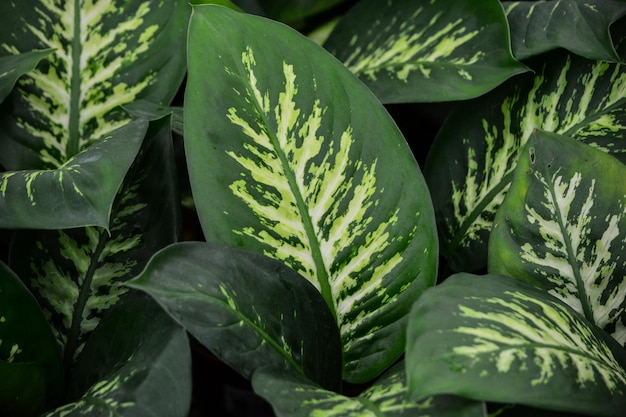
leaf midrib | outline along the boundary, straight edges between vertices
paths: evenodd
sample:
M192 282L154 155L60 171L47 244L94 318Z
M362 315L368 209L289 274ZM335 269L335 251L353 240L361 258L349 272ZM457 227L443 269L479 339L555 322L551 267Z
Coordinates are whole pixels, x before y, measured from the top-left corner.
M81 9L80 0L74 0L74 30L72 44L72 62L70 86L69 121L68 137L67 159L71 158L79 152L80 140L80 113L81 81L81 69L80 65L82 52L81 35Z

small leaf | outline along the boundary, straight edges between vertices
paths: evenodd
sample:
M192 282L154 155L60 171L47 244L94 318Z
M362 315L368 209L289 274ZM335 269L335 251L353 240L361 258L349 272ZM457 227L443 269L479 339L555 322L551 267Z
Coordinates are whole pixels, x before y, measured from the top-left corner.
M0 101L1 103L4 99L11 91L19 77L35 68L38 62L50 54L53 51L49 49L47 50L43 50L27 52L22 54L3 56L0 57Z
M487 241L494 217L507 192L521 150L536 129L568 136L614 155L626 162L626 143L623 138L626 131L626 66L599 61L590 61L562 51L555 51L547 55L543 55L529 65L536 70L536 76L522 75L480 98L460 105L450 115L437 135L426 160L424 172L431 191L437 217L442 254L455 271L476 270L487 265ZM626 42L622 42L622 53L626 52Z
M526 67L516 61L511 54L507 22L501 6L497 0L434 0L427 2L407 0L366 0L360 2L344 16L325 43L325 47L335 55L374 92L384 103L450 101L476 97L490 90L511 76L527 71Z
M128 170L133 162L139 150L149 124L144 120L139 120L126 125L106 136L72 158L58 168L50 170L30 170L3 172L0 176L0 228L15 229L21 228L38 229L60 229L89 226L98 226L108 229L113 202Z
M405 316L416 297L435 282L437 246L430 198L418 166L398 128L380 103L351 73L321 47L286 26L256 16L246 15L216 6L196 6L190 23L189 74L185 100L185 145L191 185L199 217L208 242L241 247L280 260L309 280L322 294L340 329L344 353L344 378L356 383L371 379L392 364L403 353Z
M315 417L319 416L330 417L397 417L403 416L422 417L432 416L441 417L484 417L484 405L480 402L467 400L452 396L429 397L418 402L407 400L405 379L404 362L399 362L386 372L370 387L357 397L351 397L323 389L307 379L275 369L263 368L254 373L252 380L254 391L272 403L277 417Z
M567 305L542 291L516 278L492 275L480 276L461 273L448 278L440 285L428 291L417 301L411 314L407 338L407 374L409 397L415 399L444 392L487 401L515 403L553 410L587 414L595 416L622 416L626 405L626 351L605 332L591 325Z
M0 391L0 415L27 416L42 412L46 406L50 406L59 401L64 391L64 381L60 351L50 328L37 302L15 274L4 263L0 262L0 380L2 384Z
M140 98L167 105L176 93L185 73L185 30L188 22L189 6L185 0L155 2L147 0L93 0L88 2L41 0L26 2L0 1L0 16L9 16L0 28L0 51L17 54L38 49L55 50L33 70L19 80L12 95L6 98L0 120L0 164L10 171L24 170L57 169L97 140L129 122L131 118L120 106Z
M191 353L186 332L150 299L140 299L126 303L110 312L93 333L78 363L72 379L71 391L77 399L46 414L45 417L89 416L94 417L152 417L156 416L183 417L188 415L191 399Z
M544 52L561 47L589 59L621 62L622 58L616 53L608 27L626 14L626 4L620 1L594 0L558 0L530 2L525 1L503 2L504 7L511 30L512 46L514 55L519 59L525 59Z
M489 273L509 275L523 279L559 298L599 327L608 331L623 346L626 342L626 199L626 185L622 180L626 175L626 167L610 155L566 137L536 131L528 142L518 161L518 166L509 192L496 216L489 242Z
M142 273L127 284L151 295L200 342L245 377L249 378L258 367L268 365L287 367L325 386L335 388L339 387L341 367L341 352L337 328L323 300L310 283L280 262L255 253L198 242L186 242L168 246L154 256Z

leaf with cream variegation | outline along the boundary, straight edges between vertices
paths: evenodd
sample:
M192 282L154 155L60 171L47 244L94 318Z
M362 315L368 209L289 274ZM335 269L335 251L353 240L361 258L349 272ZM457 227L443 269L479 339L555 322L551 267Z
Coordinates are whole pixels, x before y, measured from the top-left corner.
M522 154L510 189L495 219L495 225L490 236L489 272L509 275L523 279L545 290L568 304L591 322L608 331L621 344L626 344L626 186L621 179L626 178L626 167L612 156L569 138L538 132L531 137Z
M435 280L437 246L431 204L421 173L402 135L376 98L342 65L319 46L285 26L258 17L237 13L216 5L195 7L190 28L189 75L185 100L185 142L192 189L207 241L244 247L282 261L308 279L321 292L338 323L343 341L346 379L361 381L374 377L394 361L402 352L405 316L415 298ZM292 45L286 55L285 45Z

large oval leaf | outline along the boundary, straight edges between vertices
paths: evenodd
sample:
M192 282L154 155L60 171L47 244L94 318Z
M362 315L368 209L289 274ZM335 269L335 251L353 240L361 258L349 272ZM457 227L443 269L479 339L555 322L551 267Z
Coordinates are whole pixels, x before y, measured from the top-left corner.
M156 416L187 417L191 401L191 355L188 338L183 328L174 321L151 299L141 298L123 304L112 310L93 333L93 337L89 340L73 374L70 394L71 402L46 413L45 417L75 417L87 415L91 417L152 417Z
M155 255L141 275L131 281L129 285L147 292L152 296L197 339L246 378L250 378L254 371L262 366L286 367L331 389L338 389L341 377L341 349L337 328L322 298L309 282L281 263L265 256L237 249L196 242L186 242L169 246Z
M432 416L439 417L481 417L485 416L483 403L452 396L429 397L420 401L407 400L406 395L407 391L404 362L399 362L387 371L373 384L357 396L349 396L326 390L306 379L295 374L269 368L262 368L253 375L252 382L254 390L271 403L278 417L315 417L319 416L330 417L399 417L403 416L422 417Z
M46 312L60 344L65 350L66 367L71 367L87 336L96 326L105 312L119 301L129 290L123 283L141 271L147 261L156 251L178 239L180 232L180 210L169 120L166 118L151 124L138 156L128 172L113 204L110 230L96 227L43 231L17 231L11 246L10 265L33 292Z
M424 172L430 187L437 216L443 254L454 270L475 270L487 265L487 241L495 213L502 202L510 183L519 153L535 129L549 131L569 136L626 159L626 143L623 139L626 129L626 66L599 61L591 61L560 51L555 51L530 65L537 71L535 76L519 76L506 85L482 97L459 106L446 121L437 135L427 159Z
M376 376L403 352L405 317L411 305L424 289L435 282L437 247L431 203L422 175L401 133L375 97L343 66L319 46L282 24L215 6L196 6L190 24L189 75L185 99L185 142L191 184L203 230L208 241L248 248L282 261L311 281L321 292L339 325L345 354L345 378L360 382Z
M532 56L560 47L566 48L572 52L589 59L618 62L622 60L615 50L609 31L609 26L626 14L626 3L618 1L604 0L558 0L556 1L524 1L504 2L503 4L511 29L512 47L514 55L519 59L526 59Z
M508 26L501 6L497 0L439 0L424 2L409 0L366 0L360 2L342 18L325 43L325 47L334 54L354 73L371 88L382 101L388 103L449 101L476 97L495 87L506 79L528 69L513 58L510 50Z
M452 393L471 398L528 405L536 407L599 416L621 417L626 406L626 351L605 332L590 324L568 306L545 292L515 278L493 275L479 276L462 273L450 277L440 285L427 291L417 302L411 314L407 338L407 375L409 396L415 399L439 393Z
M36 300L19 279L4 263L0 262L0 379L2 383L0 390L0 415L23 416L34 415L43 411L45 407L53 405L61 399L64 391L64 381L60 351L52 332Z
M622 344L626 343L626 198L626 167L612 156L566 137L544 133L536 133L528 142L518 162L518 166L510 189L495 219L495 224L489 239L489 271L521 278L543 289L565 302L591 322L611 333Z
M0 2L0 16L6 16L0 29L0 50L12 54L50 48L56 50L35 69L19 80L13 95L7 101L0 120L0 163L8 170L58 168L87 146L131 120L120 106L139 97L166 104L174 97L185 71L185 32L188 16L188 3L183 0L156 2L145 0L96 0L88 2L69 1L36 0L27 2Z

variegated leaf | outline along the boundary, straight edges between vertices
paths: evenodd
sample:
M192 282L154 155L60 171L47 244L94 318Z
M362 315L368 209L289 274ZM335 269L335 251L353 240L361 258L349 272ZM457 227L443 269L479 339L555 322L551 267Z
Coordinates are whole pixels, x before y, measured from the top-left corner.
M535 76L520 76L498 89L480 98L461 105L449 116L436 137L427 159L424 172L430 187L437 216L442 252L454 270L475 270L487 265L487 240L494 216L508 189L520 150L533 132L537 129L566 135L613 154L626 162L626 143L623 139L626 131L626 67L601 61L590 61L558 50L532 64L537 71Z
M496 216L489 243L489 271L521 278L547 291L568 304L591 322L608 331L622 346L626 343L626 185L622 180L626 175L626 167L614 158L602 152L568 138L546 133L535 133L526 146L518 162L518 166L509 192Z
M0 382L0 414L14 416L38 415L48 406L55 404L61 399L64 392L64 380L60 352L50 328L38 304L17 276L4 263L0 261Z
M127 302L113 310L105 317L88 342L72 376L70 395L75 400L46 413L44 417L152 417L156 416L187 417L191 401L191 355L188 338L183 328L174 321L152 300L140 299Z
M516 1L503 3L511 31L513 54L519 59L525 59L556 48L561 47L589 59L618 62L623 60L616 52L610 35L609 26L626 14L626 3L618 1L604 0L558 0L556 1Z
M407 391L404 362L399 362L386 372L373 384L357 396L349 396L326 390L306 379L284 371L267 368L263 368L253 374L252 383L254 390L272 404L277 417L398 417L402 416L423 417L431 416L442 417L484 417L484 403L447 395L426 398L420 401L411 401L406 398Z
M208 241L247 248L282 261L311 281L321 292L339 325L344 349L345 378L356 381L369 380L390 365L403 352L405 315L422 290L435 282L437 248L431 202L417 164L397 127L374 96L344 67L320 47L289 28L274 22L211 5L195 7L190 27L189 74L185 100L185 142L191 185L203 229Z
M40 51L32 51L16 55L0 56L0 103L10 93L18 78L34 69L39 61L50 54L52 50L42 50Z
M280 262L256 253L200 242L185 242L167 247L155 255L142 273L127 285L147 292L153 297L202 344L248 379L259 367L272 366L290 369L329 389L338 389L341 379L341 347L337 327L321 296L310 283Z
M0 29L0 52L18 54L37 49L51 49L55 51L35 69L19 80L13 95L8 99L0 120L0 163L8 170L59 168L75 155L100 138L130 121L130 117L119 107L140 97L167 104L175 94L185 72L185 29L188 18L188 3L182 0L155 2L144 0L87 0L73 1L36 0L28 2L5 1L0 3L0 16L6 16Z
M415 304L408 327L406 360L409 397L417 400L425 396L446 392L472 398L503 403L514 403L552 410L600 416L621 417L626 406L626 351L605 332L589 323L567 305L543 291L515 278L493 275L479 276L462 273L448 278L440 285L427 291Z
M152 124L136 161L130 169L113 207L110 230L94 227L44 231L18 231L11 248L11 266L37 297L54 329L59 343L64 349L66 366L70 366L83 345L87 335L97 326L103 314L130 290L122 284L141 270L149 258L159 249L177 240L179 233L180 211L176 183L176 172L173 159L169 118Z
M108 229L113 203L126 174L136 157L148 128L148 123L143 119L128 124L112 132L73 157L56 169L44 170L23 170L0 173L0 227L10 229L26 228L31 229L59 229L86 226L96 226Z
M366 0L360 2L344 16L325 43L325 47L334 54L354 73L371 88L382 101L388 103L449 101L476 97L490 90L508 78L528 69L513 58L510 49L507 22L501 6L497 0L433 0L426 2L407 0Z

